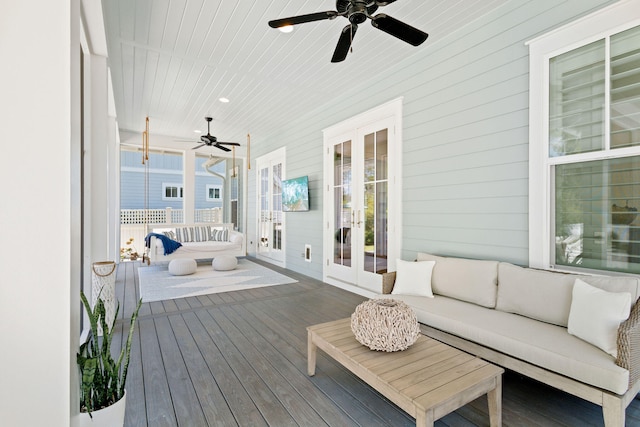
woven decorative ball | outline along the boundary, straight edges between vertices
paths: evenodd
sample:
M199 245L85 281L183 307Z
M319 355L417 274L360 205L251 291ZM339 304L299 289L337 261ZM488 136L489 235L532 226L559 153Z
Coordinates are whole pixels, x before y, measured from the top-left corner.
M351 317L351 328L357 341L373 350L391 352L405 350L417 341L420 332L416 314L407 304L401 301L392 299L373 299L364 302L357 306Z

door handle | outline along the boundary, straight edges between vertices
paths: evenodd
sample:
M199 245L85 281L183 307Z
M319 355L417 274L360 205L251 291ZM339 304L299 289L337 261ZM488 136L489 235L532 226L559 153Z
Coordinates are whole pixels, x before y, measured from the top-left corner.
M362 223L361 216L361 210L358 210L358 219L357 224L359 228Z

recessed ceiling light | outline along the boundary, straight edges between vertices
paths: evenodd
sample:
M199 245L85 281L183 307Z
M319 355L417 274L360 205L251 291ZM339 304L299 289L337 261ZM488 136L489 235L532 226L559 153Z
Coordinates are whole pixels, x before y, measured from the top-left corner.
M200 133L203 131L199 130L194 130L195 133Z
M222 97L218 99L220 100L219 101L223 103L229 103L229 99Z
M284 33L291 33L293 30L294 29L292 25L284 25L286 26L279 27L279 30Z

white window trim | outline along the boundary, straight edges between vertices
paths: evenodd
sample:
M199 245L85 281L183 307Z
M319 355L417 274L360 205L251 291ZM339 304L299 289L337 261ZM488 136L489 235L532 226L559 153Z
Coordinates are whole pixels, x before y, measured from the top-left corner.
M181 200L184 198L183 197L179 195L176 197L166 197L166 191L167 187L174 187L178 188L179 193L184 193L184 188L182 184L180 183L162 183L162 200L167 201L176 201Z
M530 54L529 123L529 266L536 268L552 268L551 257L551 177L550 173L552 165L566 162L569 158L548 158L549 73L548 63L551 58L610 35L640 25L637 0L623 0L527 42ZM571 156L571 160L591 160L614 157L609 153L600 152L582 154ZM615 150L616 157L640 154L639 146Z
M206 191L205 198L206 196L206 201L216 202L217 201L222 201L223 199L223 186L218 184L207 184L206 187ZM210 189L219 189L219 197L217 198L213 197L209 197Z

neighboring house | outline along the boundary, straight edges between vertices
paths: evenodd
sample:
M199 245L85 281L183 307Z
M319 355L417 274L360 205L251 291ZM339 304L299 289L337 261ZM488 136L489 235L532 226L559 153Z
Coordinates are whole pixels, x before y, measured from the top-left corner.
M149 178L148 209L163 209L169 207L173 209L183 209L183 202L184 194L183 159L182 155L175 153L157 153L152 151L149 155ZM145 167L141 161L140 152L123 149L120 156L120 183L120 209L145 209ZM202 165L209 159L206 157L196 157L195 198L195 209L223 208L225 193L225 184L221 178L206 171ZM223 176L225 175L226 162L222 161L209 169Z

